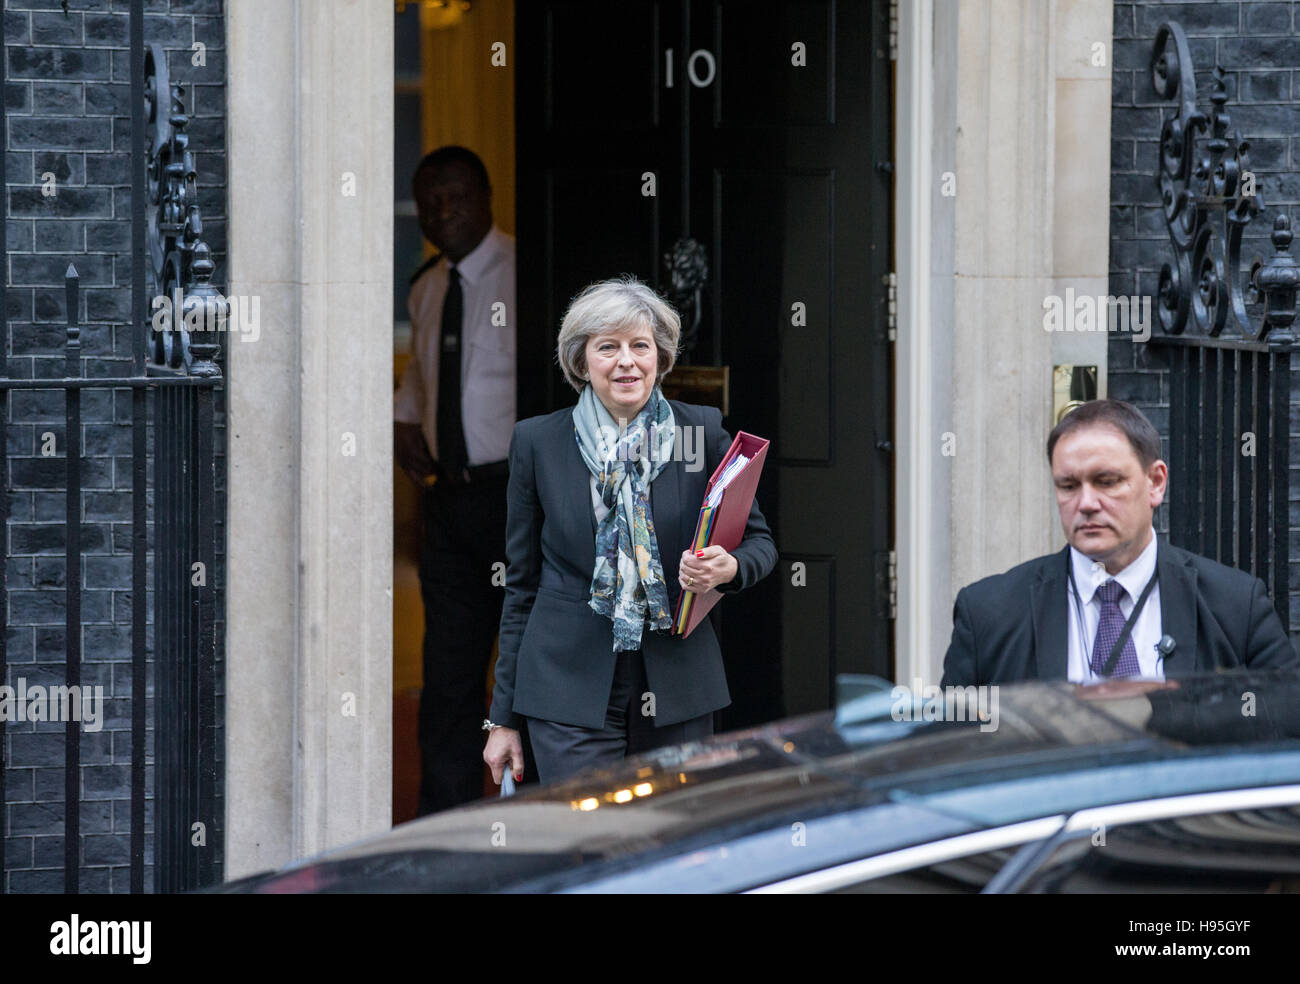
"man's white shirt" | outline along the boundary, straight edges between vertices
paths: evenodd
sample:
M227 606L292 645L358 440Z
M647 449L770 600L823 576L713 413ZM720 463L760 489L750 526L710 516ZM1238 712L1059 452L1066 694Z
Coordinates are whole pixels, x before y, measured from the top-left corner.
M1134 562L1114 576L1107 573L1104 564L1092 560L1071 546L1069 553L1079 597L1077 602L1067 582L1068 638L1068 680L1081 683L1097 682L1103 678L1093 672L1090 665L1093 647L1101 612L1101 601L1095 590L1113 577L1124 587L1126 594L1119 602L1120 611L1127 620L1146 585L1155 573L1158 547L1153 529L1150 542ZM1131 635L1143 678L1164 680L1163 658L1155 647L1162 636L1160 587L1157 581L1136 621Z
M464 299L461 354L462 415L468 464L474 466L505 460L516 419L516 291L515 238L493 227L475 249L457 264ZM407 303L412 325L412 355L394 398L394 419L399 423L420 423L431 454L437 460L437 413L442 309L448 291L450 263L445 256L413 283Z

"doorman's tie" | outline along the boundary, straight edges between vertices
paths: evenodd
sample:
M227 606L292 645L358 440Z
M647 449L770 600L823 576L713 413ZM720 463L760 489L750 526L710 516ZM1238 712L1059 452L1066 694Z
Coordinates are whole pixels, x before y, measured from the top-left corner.
M463 428L461 376L462 364L463 291L458 271L454 266L449 269L449 283L441 317L441 350L439 354L439 370L437 424L438 461L445 479L454 484L459 484L467 459L466 443Z
M1119 599L1127 594L1126 589L1118 581L1111 579L1099 587L1096 592L1101 601L1101 612L1093 647L1090 665L1094 674L1100 676L1115 644L1121 633L1126 620L1119 606ZM1126 640L1111 678L1140 677L1141 671L1131 633Z

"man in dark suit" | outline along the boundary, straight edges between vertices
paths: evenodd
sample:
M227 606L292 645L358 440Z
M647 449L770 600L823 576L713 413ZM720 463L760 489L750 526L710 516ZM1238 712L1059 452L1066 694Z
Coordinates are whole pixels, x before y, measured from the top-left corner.
M1162 679L1235 666L1300 670L1300 662L1260 579L1156 540L1152 522L1153 510L1164 500L1168 467L1159 457L1159 434L1139 410L1121 401L1103 400L1086 403L1065 417L1050 434L1046 448L1067 545L1061 552L1038 558L962 589L956 598L952 638L945 659L942 686L984 685L1030 679L1068 679L1079 683L1127 677Z

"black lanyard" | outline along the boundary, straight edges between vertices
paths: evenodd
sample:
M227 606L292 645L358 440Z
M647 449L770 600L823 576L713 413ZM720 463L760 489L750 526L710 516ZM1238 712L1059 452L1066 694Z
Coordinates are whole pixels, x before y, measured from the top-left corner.
M1137 619L1158 579L1158 567L1142 591L1120 633L1102 670L1102 676L1109 677L1112 673L1132 632ZM1066 551L1067 575L1070 586L1080 603L1080 619L1082 619L1081 596L1073 575L1073 562L1072 553ZM1090 663L1092 654L1088 654Z

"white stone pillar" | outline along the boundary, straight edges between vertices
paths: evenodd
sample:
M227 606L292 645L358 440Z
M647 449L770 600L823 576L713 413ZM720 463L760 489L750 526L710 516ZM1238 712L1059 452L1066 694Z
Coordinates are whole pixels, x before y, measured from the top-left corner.
M1111 0L1054 0L1057 10L1054 50L1056 109L1055 171L1056 177L1053 229L1053 293L1064 301L1070 288L1076 296L1102 297L1109 293L1110 144L1113 10ZM1050 335L1053 365L1097 365L1100 397L1108 394L1108 332L1055 332ZM1051 550L1062 548L1066 540L1058 520L1052 524Z
M392 343L392 276L393 8L364 0L227 0L230 293L260 297L260 336L255 342L232 339L229 363L229 471L226 720L226 877L233 878L386 829L391 824Z
M1041 449L1051 411L1051 337L1042 330L1042 298L1049 292L1053 253L1054 135L1053 4L1037 0L983 0L958 5L956 137L957 173L954 312L952 317L953 411L956 443L951 486L953 589L1047 551L1050 545L1051 499Z
M1051 424L1053 363L1075 361L1105 366L1105 336L1064 340L1043 330L1043 298L1071 283L1104 289L1108 259L1111 0L921 0L900 6L897 127L899 320L897 357L899 614L897 679L937 682L950 633L952 598L966 584L1054 549L1062 542L1043 448ZM1091 64L1095 42L1105 44L1106 67ZM948 170L955 195L944 195L941 185Z
M897 558L896 680L907 681L927 674L950 598L947 589L950 539L948 497L952 460L941 452L943 436L951 430L951 404L946 380L951 379L950 335L953 199L941 186L955 166L950 137L954 111L951 73L939 70L953 61L955 9L952 0L917 0L899 5L895 149L897 317L895 407L897 453L894 490Z

